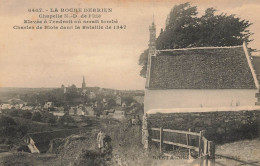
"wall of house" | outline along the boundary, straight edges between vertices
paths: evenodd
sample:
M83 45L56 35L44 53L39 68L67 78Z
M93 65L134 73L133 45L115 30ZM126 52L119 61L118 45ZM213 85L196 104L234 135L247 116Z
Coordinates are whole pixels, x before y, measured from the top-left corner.
M147 121L147 125L148 129L153 127L154 128L158 128L162 127L166 129L171 129L187 131L190 129L194 132L199 132L205 129L205 136L208 140L213 141L217 143L222 143L234 141L242 139L247 139L256 138L260 136L260 110L256 110L252 111L236 111L214 112L206 112L184 113L180 113L158 114L150 114L146 117ZM159 131L153 131L149 130L150 132L149 137L152 138L157 137L159 133L153 133ZM186 135L182 135L185 137L181 140L185 140ZM174 136L169 139L176 139ZM180 136L178 134L177 138Z
M231 107L242 106L254 106L257 100L255 96L258 90L257 89L247 90L249 89L227 90L185 90L181 89L165 90L150 90L146 89L145 92L144 107L144 111L146 112L151 109L158 109L181 108L188 108L211 107L228 107L233 106Z

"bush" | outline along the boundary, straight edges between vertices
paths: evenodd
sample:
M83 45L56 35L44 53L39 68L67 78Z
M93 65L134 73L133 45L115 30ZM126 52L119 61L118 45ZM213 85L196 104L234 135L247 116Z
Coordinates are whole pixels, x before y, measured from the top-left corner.
M48 124L55 124L56 122L56 118L53 116L52 116L48 118L47 121Z
M22 117L27 119L31 119L32 117L32 113L28 111L22 111L21 116Z
M0 135L6 137L11 137L15 138L17 137L21 137L25 135L27 133L28 129L26 126L22 125L18 125L13 118L6 116L1 116L0 119Z
M12 109L8 111L8 114L13 117L18 117L19 115L19 111L15 109Z
M74 119L70 116L69 115L65 115L63 116L58 120L58 124L62 126L69 126L71 124L75 124L75 123Z
M3 127L1 128L6 127L14 125L17 125L13 118L6 116L0 116L0 127Z
M41 122L42 120L42 115L38 112L34 112L32 115L32 120L35 121Z
M0 119L0 135L3 136L7 137L10 136L15 137L17 133L17 125L15 121L10 117L5 116L1 116Z

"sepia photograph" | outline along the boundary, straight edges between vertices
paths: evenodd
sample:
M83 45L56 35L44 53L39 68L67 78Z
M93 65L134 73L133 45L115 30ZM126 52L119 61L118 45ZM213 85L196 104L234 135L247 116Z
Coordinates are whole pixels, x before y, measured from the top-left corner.
M0 0L0 166L260 166L260 16L260 0L254 0L55 0Z

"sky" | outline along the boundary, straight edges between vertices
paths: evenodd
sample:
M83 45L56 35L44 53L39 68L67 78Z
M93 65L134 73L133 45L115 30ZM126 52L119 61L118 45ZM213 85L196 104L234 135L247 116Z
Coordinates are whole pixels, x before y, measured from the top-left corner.
M8 0L0 0L0 87L29 87L33 88L46 87L60 87L62 83L66 86L73 84L80 88L82 81L82 77L85 76L87 86L98 86L103 88L124 89L144 89L145 79L139 76L141 68L138 64L139 55L148 48L149 34L149 26L153 20L153 14L157 30L157 37L161 28L165 28L165 20L171 9L175 5L185 2L184 0L166 0L162 1L156 0L109 0L101 0L97 1L83 0ZM54 8L90 8L113 8L113 13L102 14L102 19L106 20L117 19L119 24L126 25L126 29L122 30L25 30L17 30L13 29L13 25L21 25L25 19L36 20L38 13L28 13L28 8L41 8L45 9ZM191 4L198 6L198 10L201 15L207 7L213 7L217 9L219 13L235 14L240 18L248 20L253 24L249 29L254 33L253 40L249 46L253 48L260 49L260 35L259 31L260 27L260 0L190 0Z

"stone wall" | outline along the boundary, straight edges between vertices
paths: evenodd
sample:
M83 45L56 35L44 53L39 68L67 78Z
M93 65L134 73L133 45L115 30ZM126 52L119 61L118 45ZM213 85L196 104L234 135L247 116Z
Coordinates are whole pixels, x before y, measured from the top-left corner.
M243 111L211 112L186 113L174 113L164 114L160 113L156 114L148 114L147 121L148 129L152 127L157 128L162 127L166 129L171 129L188 131L190 129L194 132L198 132L205 129L205 136L208 140L213 141L219 144L229 142L235 141L243 139L249 139L256 138L260 136L260 110L256 111ZM149 134L149 138L154 137L158 137L150 131Z

